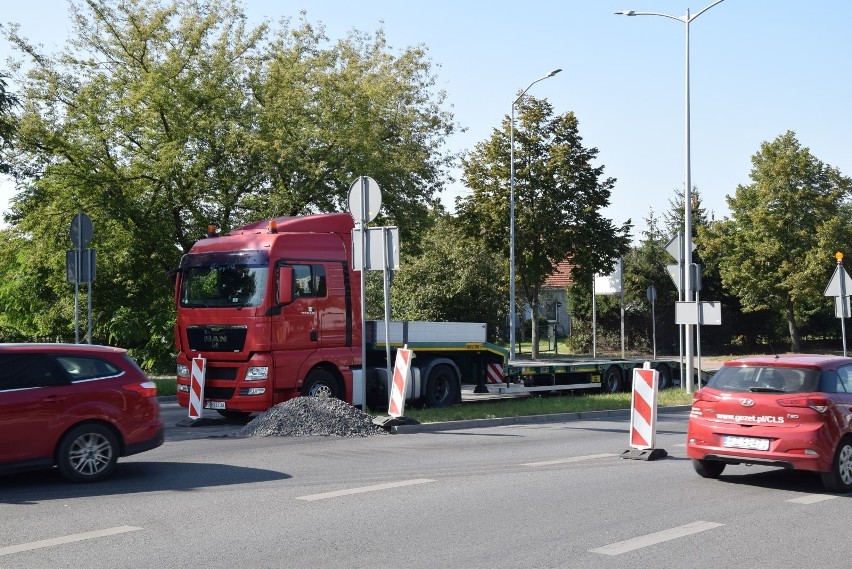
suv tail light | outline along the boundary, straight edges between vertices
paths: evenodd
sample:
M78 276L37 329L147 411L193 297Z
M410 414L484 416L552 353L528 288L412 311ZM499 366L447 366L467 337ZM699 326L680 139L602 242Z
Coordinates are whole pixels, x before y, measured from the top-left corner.
M806 396L802 397L797 397L780 399L776 400L778 404L785 407L808 407L813 409L820 413L824 413L830 406L832 402L829 398L822 396Z
M128 384L121 387L125 390L139 393L143 397L157 397L157 386L155 382L151 381L147 381L145 382Z

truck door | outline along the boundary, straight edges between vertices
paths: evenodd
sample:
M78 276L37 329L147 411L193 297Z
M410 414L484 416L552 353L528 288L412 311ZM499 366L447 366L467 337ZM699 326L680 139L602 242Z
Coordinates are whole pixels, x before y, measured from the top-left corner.
M319 299L317 287L318 281L314 274L316 267L323 269L321 265L293 263L287 263L294 270L295 290L294 301L282 307L281 317L273 327L273 338L274 344L284 347L288 350L316 349L318 342L318 308L317 303Z
M351 346L351 307L348 306L349 290L346 284L344 264L340 263L330 263L325 266L325 284L321 288L324 293L319 299L319 339L321 348L328 348Z

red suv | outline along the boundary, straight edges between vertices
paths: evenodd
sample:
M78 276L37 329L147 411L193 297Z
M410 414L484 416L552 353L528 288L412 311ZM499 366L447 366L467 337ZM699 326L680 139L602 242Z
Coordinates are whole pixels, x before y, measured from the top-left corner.
M819 472L825 487L831 491L844 493L852 491L852 358L810 355L789 356L754 356L726 362L704 387L695 393L688 426L687 453L699 475L708 478L718 478L727 464L745 464L764 465Z
M128 456L158 447L163 443L164 435L156 387L123 349L83 344L0 344L0 473L57 466L63 477L76 482L88 482L102 479L112 472L119 456Z

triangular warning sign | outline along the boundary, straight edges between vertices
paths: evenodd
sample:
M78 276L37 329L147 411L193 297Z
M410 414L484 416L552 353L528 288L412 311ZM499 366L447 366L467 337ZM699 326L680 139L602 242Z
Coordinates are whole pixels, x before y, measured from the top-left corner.
M852 279L842 266L838 265L825 291L824 296L834 296L832 297L848 296L852 295ZM843 291L841 291L841 283L843 286Z

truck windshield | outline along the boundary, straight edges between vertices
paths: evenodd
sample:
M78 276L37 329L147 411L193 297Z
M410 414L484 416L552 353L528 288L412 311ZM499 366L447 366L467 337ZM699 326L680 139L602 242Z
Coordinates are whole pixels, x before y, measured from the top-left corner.
M183 307L248 307L261 305L265 293L268 271L268 255L262 251L243 251L239 252L188 254L181 259L182 281L179 304Z

